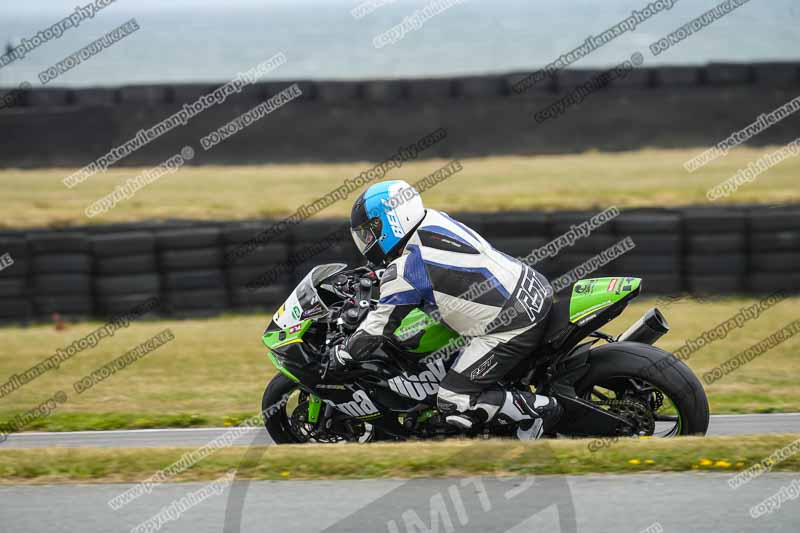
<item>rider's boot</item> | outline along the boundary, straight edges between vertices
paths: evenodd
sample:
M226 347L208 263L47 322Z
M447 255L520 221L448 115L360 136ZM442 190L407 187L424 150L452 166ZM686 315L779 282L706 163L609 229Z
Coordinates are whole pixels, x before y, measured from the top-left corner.
M481 424L481 418L475 413L465 412L463 413L457 413L448 415L445 417L445 421L450 424L465 430L468 430Z
M506 391L495 389L481 393L471 410L463 412L452 412L446 417L446 421L463 429L470 429L477 425L495 421L502 424L517 424L517 437L521 440L534 440L540 438L542 434L548 433L554 428L561 416L563 408L557 403L557 399L522 391Z
M561 416L563 410L555 398L544 396L522 391L516 390L512 391L505 391L502 405L494 418L501 423L517 424L516 437L521 440L537 440L545 433L549 433L554 428Z

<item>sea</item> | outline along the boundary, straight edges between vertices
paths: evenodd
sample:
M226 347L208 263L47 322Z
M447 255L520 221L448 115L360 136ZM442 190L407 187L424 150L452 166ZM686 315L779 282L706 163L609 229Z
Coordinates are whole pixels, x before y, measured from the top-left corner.
M34 87L43 85L40 74L133 18L139 29L47 81L48 86L87 87L154 83L225 82L282 51L287 62L262 78L278 80L332 80L431 77L534 71L630 17L634 10L642 12L649 5L652 15L597 49L571 63L572 67L602 68L620 63L637 51L643 54L645 65L697 65L713 62L791 61L800 60L800 0L725 0L742 5L655 56L648 46L719 4L719 0L182 0L117 0L32 50L22 58L0 67L0 87L10 87L27 81ZM15 46L74 13L76 8L95 0L30 0L26 2L2 2L0 9L0 46Z

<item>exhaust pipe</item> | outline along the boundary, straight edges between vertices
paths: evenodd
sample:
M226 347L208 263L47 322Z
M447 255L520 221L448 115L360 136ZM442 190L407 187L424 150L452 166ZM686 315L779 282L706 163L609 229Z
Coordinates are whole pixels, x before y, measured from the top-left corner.
M627 330L618 337L617 341L624 341L644 343L652 345L660 338L669 331L669 326L663 314L656 308L653 308L648 311L636 322Z

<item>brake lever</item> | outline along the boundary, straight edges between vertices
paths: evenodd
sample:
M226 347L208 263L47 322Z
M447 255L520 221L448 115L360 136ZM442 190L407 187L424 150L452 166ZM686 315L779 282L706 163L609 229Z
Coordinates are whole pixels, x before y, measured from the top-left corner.
M327 375L329 369L330 363L330 356L328 356L325 361L323 369L321 373L321 380L324 382Z
M347 336L336 333L330 340L329 338L325 353L323 354L324 360L324 364L321 360L321 364L323 364L323 369L321 373L321 379L324 381L330 369L330 365L333 354L332 353L332 348L337 345L342 344Z

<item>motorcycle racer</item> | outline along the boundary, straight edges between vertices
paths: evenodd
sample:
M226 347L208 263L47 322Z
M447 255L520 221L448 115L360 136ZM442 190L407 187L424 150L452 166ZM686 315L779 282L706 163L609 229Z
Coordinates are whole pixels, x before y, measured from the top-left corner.
M386 267L380 281L380 300L346 342L333 348L330 363L342 369L379 348L413 309L422 308L469 341L439 385L436 405L450 423L466 430L487 423L516 424L519 439L537 439L558 421L562 410L555 399L519 390L506 391L497 383L527 357L532 357L544 334L547 316L552 304L553 290L546 278L522 262L495 249L476 232L442 212L424 207L418 192L405 181L393 180L373 184L356 199L351 214L351 232L358 251L374 264Z

